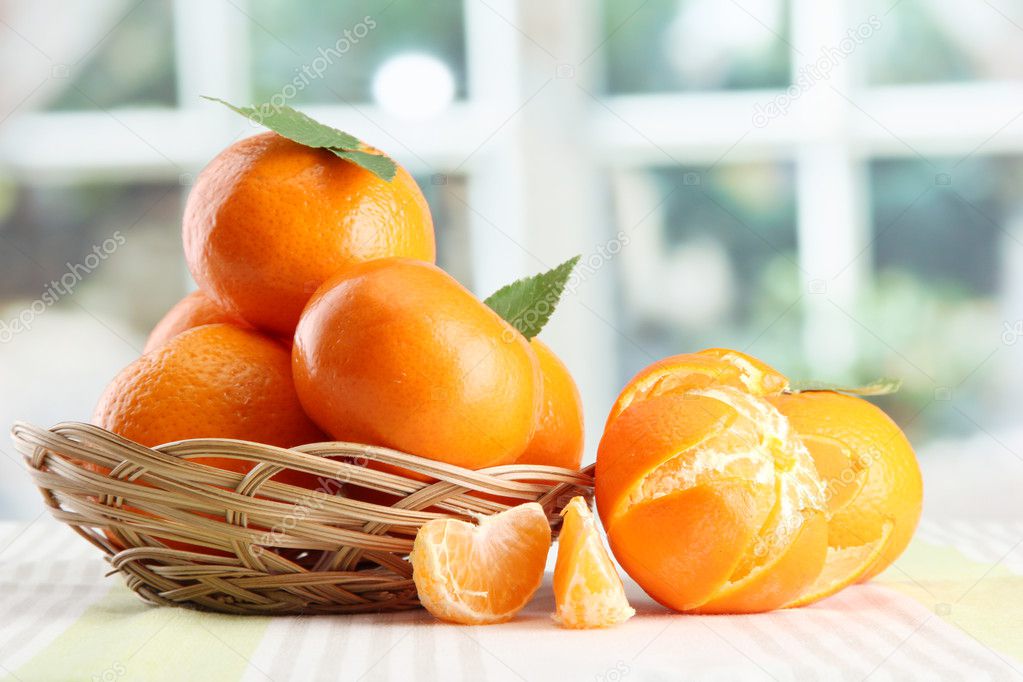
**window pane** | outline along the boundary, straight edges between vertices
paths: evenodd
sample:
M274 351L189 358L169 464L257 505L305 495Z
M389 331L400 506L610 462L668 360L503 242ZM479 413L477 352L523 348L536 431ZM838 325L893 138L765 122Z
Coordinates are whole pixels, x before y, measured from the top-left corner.
M457 0L423 3L412 0L369 0L341 3L324 0L299 4L272 0L254 0L251 4L252 75L256 102L273 102L275 96L289 103L320 103L363 102L373 99L374 76L385 73L380 69L390 66L384 85L385 90L400 101L404 91L414 93L427 86L438 87L438 79L452 78L454 97L465 97L465 56L462 2ZM419 61L393 62L396 57L416 55ZM426 99L437 95L431 91L422 94Z
M1023 340L1023 301L1018 284L1023 258L1023 158L1019 157L937 160L932 164L919 160L877 160L869 165L874 243L870 246L877 278L872 292L865 297L859 329L851 329L860 339L862 378L894 373L904 380L903 390L881 402L914 433L930 437L993 428L1015 416L1007 405L1019 404L1021 371L1019 340ZM950 173L935 173L935 167L952 169Z
M470 290L473 286L470 244L470 231L467 210L464 204L453 198L452 193L462 198L468 193L466 176L437 174L430 176L414 176L429 204L434 225L437 245L437 264Z
M657 169L623 175L616 182L618 225L624 236L619 263L621 283L620 383L649 363L664 356L715 346L735 347L771 360L786 371L800 369L801 310L798 304L801 295L796 256L793 174L788 164L753 163L702 168Z
M985 79L1015 79L1023 77L1023 32L1023 7L1017 2L994 0L990 2L970 2L966 0L903 0L892 6L891 0L870 0L869 10L881 19L881 27L864 45L866 79L873 84L915 83Z
M188 283L180 253L181 190L177 184L0 185L0 363L4 385L17 388L0 393L0 420L7 424L20 419L47 426L66 420L88 420L99 394L116 373L138 355L150 326L186 291ZM34 517L42 501L12 459L0 456L0 516Z
M52 110L70 110L108 108L123 106L175 106L177 99L176 94L172 4L170 0L145 0L139 3L104 3L92 7L74 35L76 50L60 58L66 65L66 80L62 80L64 67L57 64L54 82L60 85L48 107Z
M607 90L613 94L671 91L784 87L789 84L788 3L781 0L744 0L740 3L715 0L604 0L603 5L604 57L607 68Z

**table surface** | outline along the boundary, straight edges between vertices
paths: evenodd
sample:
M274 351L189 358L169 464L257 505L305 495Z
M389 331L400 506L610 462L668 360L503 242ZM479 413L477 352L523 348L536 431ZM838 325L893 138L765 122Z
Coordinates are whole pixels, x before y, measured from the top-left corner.
M532 602L512 623L469 628L438 623L423 611L379 615L292 617L237 617L145 605L115 576L105 577L108 566L93 547L45 516L32 523L0 523L0 678L12 680L274 680L569 680L582 679L603 681L697 679L719 680L918 679L1023 680L1023 522L923 522L911 546L896 565L870 584L856 586L809 608L745 616L689 616L669 613L645 596L632 582L626 585L638 615L617 629L573 632L557 628L550 619L553 602L549 576Z

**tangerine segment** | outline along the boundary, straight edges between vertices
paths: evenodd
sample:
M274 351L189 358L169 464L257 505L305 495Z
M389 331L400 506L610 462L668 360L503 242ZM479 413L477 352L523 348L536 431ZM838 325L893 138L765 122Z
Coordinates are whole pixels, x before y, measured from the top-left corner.
M607 421L608 425L622 413L632 403L669 392L693 390L718 385L730 386L757 395L767 395L782 392L789 384L786 377L756 358L733 350L712 348L693 353L670 356L652 364L639 372L624 388L612 408Z
M825 483L830 504L835 507L829 525L829 545L836 549L864 546L882 536L885 524L891 522L894 526L880 555L862 575L860 580L867 580L886 568L908 545L920 516L922 504L922 480L918 464L912 447L898 426L881 410L866 400L833 392L808 392L775 396L769 399L788 419L793 429L799 433L814 459ZM850 455L845 464L835 455L836 450Z
M758 529L752 521L756 514L756 502L748 485L741 481L731 481L712 485L704 484L678 491L632 507L606 528L613 553L627 573L635 579L651 597L667 607L681 611L691 610L706 602L726 584L745 554L753 544Z
M628 603L622 582L601 540L600 535L589 508L582 497L575 496L562 512L563 522L560 534L553 583L556 605L555 620L564 627L581 629L613 626L631 618L635 613Z
M823 570L814 582L797 598L785 604L785 608L801 607L819 601L860 580L870 567L876 563L885 547L894 527L893 523L889 522L884 525L881 537L871 542L858 546L841 548L829 547Z
M476 525L453 519L435 519L423 525L417 534L410 557L413 568L413 577L421 603L435 617L452 623L477 625L506 622L523 608L541 584L551 541L551 530L542 508L536 503L527 503L479 520Z

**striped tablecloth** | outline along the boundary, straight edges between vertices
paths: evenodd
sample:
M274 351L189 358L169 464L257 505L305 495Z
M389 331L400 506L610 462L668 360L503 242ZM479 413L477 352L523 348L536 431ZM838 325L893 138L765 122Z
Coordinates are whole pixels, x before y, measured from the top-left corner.
M811 608L748 616L684 616L667 613L630 584L630 596L639 615L619 628L605 631L564 631L549 621L553 602L548 580L526 611L510 624L482 627L440 625L421 611L400 614L295 618L234 617L144 605L115 577L103 577L107 567L90 545L44 516L32 524L0 524L0 678L7 680L274 680L578 680L749 680L916 679L1023 680L1023 523L923 523L913 544L897 565L871 584L853 587Z

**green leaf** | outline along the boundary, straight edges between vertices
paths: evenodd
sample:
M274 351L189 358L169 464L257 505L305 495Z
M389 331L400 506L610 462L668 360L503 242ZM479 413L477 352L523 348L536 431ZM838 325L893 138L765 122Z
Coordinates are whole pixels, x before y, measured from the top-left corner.
M384 180L390 182L395 175L397 170L396 165L393 160L384 155L371 153L359 150L344 150L331 148L331 150L336 156L353 162L368 170Z
M549 320L564 290L573 269L580 259L580 255L575 257L544 273L521 279L503 287L489 297L483 302L529 339L535 337Z
M283 136L307 147L328 149L340 158L350 161L366 169L386 181L392 180L396 172L396 164L389 157L365 151L365 145L357 138L349 134L316 121L305 114L286 105L276 106L264 105L260 107L244 106L239 107L219 98L203 96L204 99L220 103L256 123L262 125Z
M831 383L815 381L792 382L788 392L799 392L830 391L861 396L876 396L892 394L900 390L902 383L901 379L891 378L879 378L865 385L854 387L847 387Z

